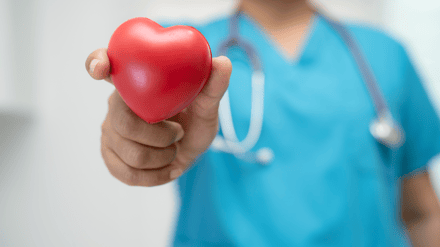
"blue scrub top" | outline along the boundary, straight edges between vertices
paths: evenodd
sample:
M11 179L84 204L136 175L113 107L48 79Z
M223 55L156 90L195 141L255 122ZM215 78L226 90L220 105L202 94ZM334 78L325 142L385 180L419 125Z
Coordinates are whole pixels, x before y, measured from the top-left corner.
M252 43L261 58L266 78L265 89L264 121L260 139L253 151L263 147L271 147L275 155L273 162L267 166L244 162L230 154L207 150L178 181L181 205L173 246L339 246L408 246L400 218L400 178L406 174L425 169L429 160L440 152L440 126L438 117L429 101L418 75L401 45L381 32L360 26L348 26L350 30L360 45L371 66L393 115L401 124L406 132L406 144L397 150L391 150L376 141L369 132L369 124L376 117L371 99L352 56L338 34L320 16L315 16L302 52L296 61L288 61L262 28L248 16L244 15L238 20L241 37ZM240 141L246 136L249 127L251 103L251 66L243 50L233 48L228 54L233 66L229 92L235 128ZM219 45L229 34L229 19L222 19L197 28L206 36L215 57Z

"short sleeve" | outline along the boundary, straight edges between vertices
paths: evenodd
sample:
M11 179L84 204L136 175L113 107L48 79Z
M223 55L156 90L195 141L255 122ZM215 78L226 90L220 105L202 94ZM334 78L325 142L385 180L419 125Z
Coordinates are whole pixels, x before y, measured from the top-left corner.
M406 175L412 172L424 170L429 161L440 153L440 121L437 113L433 106L416 70L408 57L407 53L402 49L403 54L402 58L403 62L402 71L404 84L406 95L402 107L402 126L406 133L406 140L402 149L403 153L402 176Z

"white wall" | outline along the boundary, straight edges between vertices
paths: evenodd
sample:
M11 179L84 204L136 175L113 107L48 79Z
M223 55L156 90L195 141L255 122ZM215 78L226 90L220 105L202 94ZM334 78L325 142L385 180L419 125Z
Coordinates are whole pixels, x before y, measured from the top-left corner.
M113 89L107 82L91 80L84 67L84 62L89 53L98 47L105 47L112 33L119 24L133 16L147 16L158 21L168 18L195 19L200 22L229 13L234 5L234 1L198 0L189 1L169 0L162 1L144 0L87 0L67 1L45 0L26 1L16 0L2 0L2 4L9 3L15 16L22 18L22 22L15 26L16 36L23 41L18 42L13 54L19 54L19 61L14 63L14 75L18 83L29 83L35 108L32 115L0 115L0 246L107 246L164 246L168 243L179 203L173 192L173 185L166 185L154 188L134 188L123 185L109 174L101 158L99 149L100 127L107 109L107 98ZM383 25L407 42L414 54L419 54L416 61L424 68L423 72L438 96L438 55L435 45L440 43L437 26L429 21L438 20L439 12L433 12L426 16L426 12L414 13L409 0L393 1L391 5L383 5L381 1L343 0L320 0L330 12L348 19L368 20L374 25ZM416 22L426 26L423 33L415 25L410 28L401 25ZM425 9L438 9L437 0L429 3ZM24 87L21 97L25 98L31 92ZM434 51L424 49L431 46ZM381 13L387 13L387 18Z
M10 62L6 58L11 58L10 49L12 44L11 15L11 9L9 1L0 1L0 32L3 37L0 41L0 55L4 59L0 59L0 105L4 105L11 100L11 94L12 92L11 87L11 83L7 83L12 81L12 76L10 72L11 68Z

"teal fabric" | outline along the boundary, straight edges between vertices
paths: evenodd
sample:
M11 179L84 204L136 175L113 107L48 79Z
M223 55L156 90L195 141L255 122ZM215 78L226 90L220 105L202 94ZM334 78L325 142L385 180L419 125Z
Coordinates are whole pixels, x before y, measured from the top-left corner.
M396 120L400 122L407 134L405 145L397 150L391 150L378 143L369 133L369 124L375 117L373 105L353 58L337 33L319 16L314 17L313 24L299 58L294 61L288 61L262 28L247 16L241 16L239 23L241 37L252 43L261 58L266 76L264 122L261 136L253 151L265 146L273 149L275 157L272 163L266 166L244 162L230 154L209 150L198 159L189 171L178 180L181 205L173 246L404 246L408 244L399 217L400 178L409 173L424 170L429 160L440 152L440 128L439 119L428 98L418 76L405 51L398 43L381 32L362 26L348 26L367 58ZM228 55L234 65L229 90L235 129L240 140L247 134L250 119L251 99L251 70L249 60L241 49L231 49ZM222 19L198 28L208 40L215 56L219 45L229 33L228 19Z

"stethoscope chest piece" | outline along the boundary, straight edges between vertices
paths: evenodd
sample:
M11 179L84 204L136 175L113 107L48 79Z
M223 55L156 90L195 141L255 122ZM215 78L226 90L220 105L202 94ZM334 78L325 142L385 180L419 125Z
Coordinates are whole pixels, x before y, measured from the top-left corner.
M400 147L404 144L405 140L405 134L403 130L396 122L392 117L392 115L388 112L384 112L386 113L381 114L378 118L371 122L370 127L370 132L373 137L379 142L390 148L395 149Z
M272 149L268 148L260 148L256 153L256 158L258 163L262 165L267 165L271 163L274 157L274 153L273 153Z

